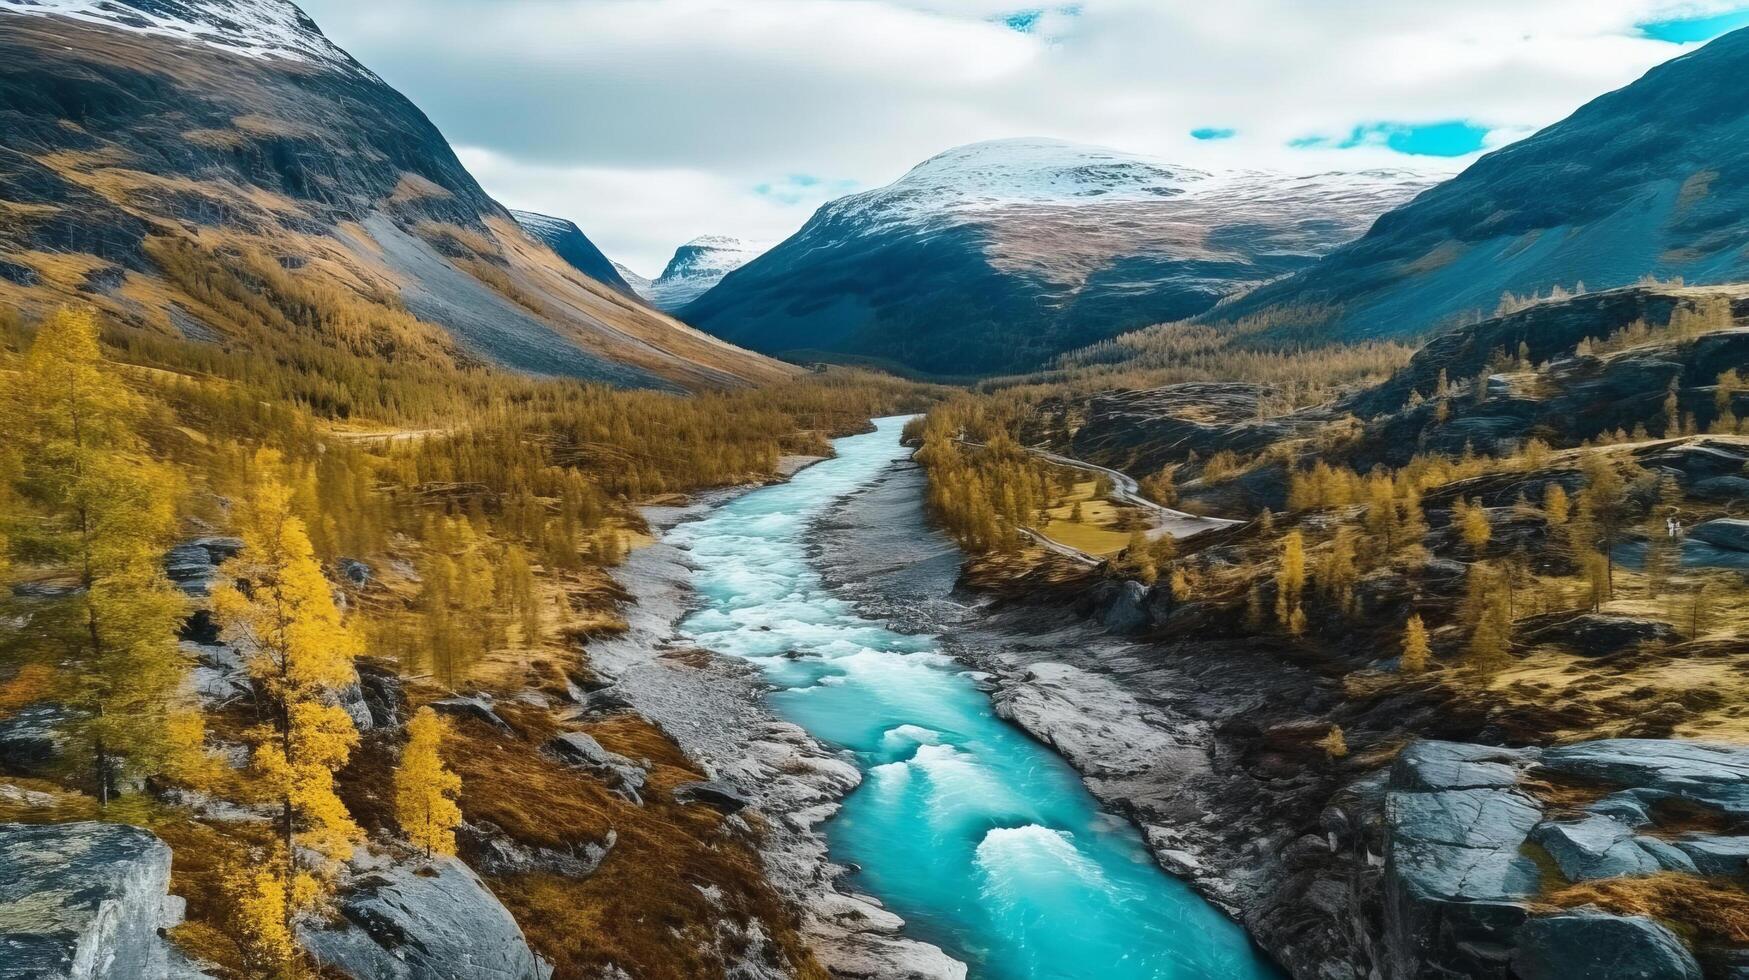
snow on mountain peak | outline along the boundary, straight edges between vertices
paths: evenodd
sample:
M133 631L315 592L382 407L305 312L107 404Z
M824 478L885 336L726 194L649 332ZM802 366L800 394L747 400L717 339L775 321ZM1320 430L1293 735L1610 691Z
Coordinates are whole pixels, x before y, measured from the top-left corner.
M166 37L201 44L252 58L274 58L312 63L353 72L369 73L325 36L314 22L290 0L0 0L0 13L62 17L131 32Z

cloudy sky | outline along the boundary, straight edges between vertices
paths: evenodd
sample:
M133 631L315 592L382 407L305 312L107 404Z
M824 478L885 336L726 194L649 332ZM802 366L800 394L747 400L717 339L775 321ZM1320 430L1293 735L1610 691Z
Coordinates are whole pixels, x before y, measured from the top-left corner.
M1047 136L1098 144L1204 167L1238 166L1304 172L1386 166L1455 171L1486 150L1521 137L1713 36L1749 23L1749 7L1740 0L1079 0L1040 6L1017 0L301 0L331 37L426 109L489 191L509 205L573 218L608 254L647 276L656 274L676 245L707 232L771 243L790 234L826 199L889 182L929 155L966 142L1016 136Z

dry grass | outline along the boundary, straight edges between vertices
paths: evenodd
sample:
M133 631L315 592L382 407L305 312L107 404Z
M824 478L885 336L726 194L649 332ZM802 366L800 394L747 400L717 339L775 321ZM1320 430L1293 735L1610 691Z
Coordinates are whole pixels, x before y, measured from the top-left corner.
M1574 884L1545 894L1541 900L1549 910L1594 905L1614 914L1647 916L1665 922L1690 937L1739 945L1749 943L1749 895L1739 883L1726 879L1709 879L1671 873L1643 877L1611 879Z
M1128 545L1129 530L1118 530L1126 514L1134 513L1132 509L1120 507L1107 500L1095 497L1096 482L1090 480L1077 483L1058 506L1050 508L1051 521L1037 530L1056 541L1089 554L1107 556L1115 554ZM1078 502L1082 506L1081 520L1072 520L1073 508Z

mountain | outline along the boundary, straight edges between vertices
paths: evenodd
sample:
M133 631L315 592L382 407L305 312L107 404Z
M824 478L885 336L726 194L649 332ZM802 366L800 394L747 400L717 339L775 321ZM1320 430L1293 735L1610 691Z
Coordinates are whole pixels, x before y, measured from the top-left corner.
M939 375L984 374L1035 368L1054 355L1140 326L1198 315L1232 292L1305 267L1339 244L1361 234L1377 215L1408 199L1430 182L1417 174L1390 172L1296 176L1257 172L1213 174L1105 149L1039 138L973 143L924 161L891 185L833 201L819 209L798 233L745 266L678 313L681 318L714 334L762 351L794 357L876 359Z
M1410 334L1493 314L1508 291L1520 297L1583 285L1592 289L1630 285L1648 276L1697 283L1721 283L1749 279L1749 106L1739 82L1749 67L1749 31L1738 31L1652 70L1636 82L1588 103L1566 119L1520 142L1488 154L1457 176L1380 219L1368 234L1297 276L1258 290L1218 312L1224 318L1299 309L1291 318L1340 338Z
M677 311L716 285L724 276L757 257L763 250L733 237L706 234L678 248L661 274L640 292L657 308L667 311Z
M640 297L645 296L653 281L617 262L613 262L613 268L623 281Z
M589 240L575 223L569 220L532 212L512 209L511 213L523 231L545 244L574 268L598 282L612 287L627 295L637 295L630 284L621 276L618 266L610 260Z
M647 387L723 387L784 377L789 369L692 330L583 275L521 229L466 171L440 133L414 105L334 44L289 0L0 0L0 305L34 311L69 301L93 303L121 323L159 337L258 353L275 344L306 343L370 355L494 363L524 371Z

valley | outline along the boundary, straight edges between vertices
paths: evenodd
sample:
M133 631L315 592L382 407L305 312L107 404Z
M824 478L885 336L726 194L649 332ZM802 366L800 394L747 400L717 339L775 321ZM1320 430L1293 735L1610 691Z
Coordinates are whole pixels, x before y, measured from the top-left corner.
M935 69L982 89L1006 72L1055 71L1112 12L1098 3L1000 17L795 0L803 25L881 14L850 43L797 44L760 0L725 42L710 5L596 4L326 8L349 39L382 51L434 20L468 44L427 39L415 57L457 72L434 87L402 58L367 67L292 0L0 0L0 980L1738 980L1749 975L1749 273L1736 210L1747 124L1733 86L1749 28L1697 44L1536 132L1485 132L1454 174L1418 168L1416 133L1297 138L1252 162L1249 128L1200 125L1181 141L1192 164L1046 135L987 139L1001 113L948 99L878 156L922 163L865 181L781 157L820 76L932 18L953 18L962 65L905 64L922 92ZM720 43L739 45L718 90L685 95L761 127L703 144L650 109L671 72ZM586 71L631 73L510 106L494 94L512 73L573 72L571 37L526 34L553 15L628 52L682 38L666 59L598 58ZM1076 113L1105 121L1163 111L1141 75ZM911 78L857 98L912 97ZM513 65L476 61L510 38Z

